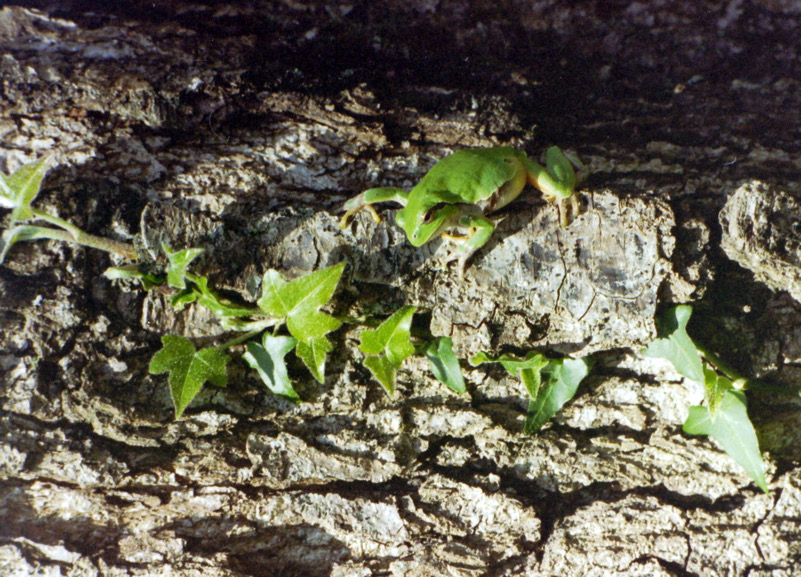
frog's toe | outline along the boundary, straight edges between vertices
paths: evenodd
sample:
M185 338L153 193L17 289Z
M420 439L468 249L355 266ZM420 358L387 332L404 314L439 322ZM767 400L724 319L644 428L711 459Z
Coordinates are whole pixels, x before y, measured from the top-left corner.
M381 219L375 209L369 204L352 204L350 201L341 207L347 211L345 213L341 218L339 222L339 228L344 230L347 226L353 216L361 210L366 210L370 213L372 218L375 223L379 223Z
M568 226L580 213L580 205L576 194L574 194L569 197L561 199L558 205L560 217L560 223L563 228Z
M457 244L462 244L470 240L474 232L469 233L464 235L454 234L446 232L441 233L441 238L446 239L453 242Z
M458 277L460 281L464 281L466 271L469 266L468 262L473 255L477 252L474 250L462 253L456 261L456 270Z
M568 211L569 211L567 204L567 199L561 199L558 204L558 208L560 221L560 226L565 229L569 223Z
M542 196L544 200L548 203L553 203L557 200L557 196L554 194L549 193L544 191L542 191Z
M371 215L372 218L375 223L380 223L381 219L378 213L377 212L371 205L367 204L363 208L367 210Z
M465 258L461 258L457 261L456 270L457 274L460 281L464 281L467 265L467 261Z
M575 219L580 213L580 203L578 198L578 194L574 194L570 196L571 200L571 207Z

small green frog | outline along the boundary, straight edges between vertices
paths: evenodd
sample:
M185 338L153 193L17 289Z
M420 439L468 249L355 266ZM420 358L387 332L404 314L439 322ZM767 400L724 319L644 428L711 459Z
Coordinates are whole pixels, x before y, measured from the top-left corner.
M404 206L396 215L396 222L405 232L412 245L421 246L438 234L460 243L459 273L462 278L468 259L487 242L496 224L484 216L505 206L518 197L527 183L540 190L548 203L558 202L560 222L563 227L568 225L568 201L574 214L578 214L579 206L573 189L586 175L586 169L578 159L554 146L546 151L546 168L533 162L522 152L510 147L497 147L459 150L437 162L410 193L395 187L380 187L367 190L346 202L343 207L345 213L340 222L340 228L345 228L353 214L363 209L368 209L377 223L381 220L371 205L378 202L394 201ZM469 232L461 237L444 232L453 228L466 228Z

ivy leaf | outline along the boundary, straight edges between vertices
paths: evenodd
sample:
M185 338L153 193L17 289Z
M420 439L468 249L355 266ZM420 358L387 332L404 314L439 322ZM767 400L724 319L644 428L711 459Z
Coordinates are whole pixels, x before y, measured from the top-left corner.
M285 319L290 334L301 342L308 343L312 339L320 337L342 326L340 321L318 310L330 300L335 291L346 263L339 264L317 271L289 282L285 281L279 272L270 269L265 273L262 286L262 296L257 302L260 309L271 316Z
M141 271L139 264L131 264L118 267L109 267L104 271L103 276L110 280L129 279L135 279L140 281L144 290L150 290L157 286L159 286L165 282L165 277Z
M543 372L546 376L545 385L540 388L537 395L530 400L524 427L525 434L532 434L536 432L549 420L562 409L565 404L574 397L579 385L589 372L592 362L588 359L573 359L551 360Z
M183 304L196 300L217 315L223 317L240 317L254 315L260 312L256 309L252 308L235 303L228 299L220 296L213 290L208 287L208 279L204 276L193 276L191 287L195 295L194 299L180 292L172 298L177 302Z
M162 339L162 348L152 358L149 367L149 371L152 375L169 371L168 380L175 409L175 418L180 418L186 408L207 381L219 387L224 387L227 383L226 366L231 357L217 349L211 348L196 350L194 345L187 339L181 336L165 335Z
M369 356L364 359L363 363L365 367L369 369L372 374L384 388L390 397L394 397L396 376L398 365L393 364L387 357L383 356Z
M453 352L451 337L439 337L434 340L426 344L423 351L429 360L431 371L438 380L457 393L461 394L465 392L466 388L463 376L460 368L458 359Z
M162 248L169 259L169 266L167 272L167 284L171 287L181 289L186 288L186 278L187 269L192 260L193 260L203 252L203 249L197 248L189 248L173 252L166 244L162 244Z
M294 401L300 400L292 385L287 373L287 369L284 358L286 354L294 348L298 341L292 337L274 336L266 333L263 338L263 345L253 341L247 343L247 351L243 356L248 365L257 371L265 385L274 393Z
M704 383L705 387L705 400L711 416L716 419L721 403L728 391L734 389L734 383L726 377L718 375L716 371L704 366L704 371L705 379Z
M504 354L494 359L482 351L469 360L473 366L483 363L500 363L511 376L522 378L530 397L524 429L524 433L531 434L536 432L566 404L574 396L581 381L587 376L592 362L588 359L561 359L551 360L532 350L522 359L510 354Z
M729 388L723 394L714 416L708 407L698 406L690 407L689 415L683 426L684 432L691 435L707 435L715 439L727 454L743 467L752 480L767 494L768 490L764 468L755 431L747 413L747 402L743 393Z
M483 363L500 363L510 375L517 378L521 378L525 385L530 397L533 399L538 396L541 381L540 374L541 369L548 365L549 361L545 356L534 351L530 351L525 358L521 359L513 355L506 353L494 359L485 352L480 352L470 359L469 361L472 366L476 366Z
M756 434L748 416L746 398L727 377L718 375L717 371L703 366L699 351L686 332L686 327L692 312L691 306L683 305L667 310L660 323L660 336L644 352L645 356L665 358L670 361L680 374L704 385L706 405L690 407L688 417L683 426L685 433L693 435L708 435L715 439L729 456L744 468L748 474L763 491L768 492L767 483ZM738 388L742 388L742 382L738 381Z
M328 333L338 329L342 323L338 320L331 316L322 312L309 310L296 313L287 318L287 327L290 333L300 341L307 343L316 338L322 337Z
M372 372L375 377L384 387L390 396L394 396L395 374L403 361L415 352L414 347L410 340L410 331L412 318L416 310L415 306L404 306L396 312L375 329L366 329L361 332L359 350L368 355L363 364Z
M385 355L392 364L399 365L407 358L415 352L410 339L410 331L412 318L417 308L413 306L404 306L388 318L375 329L366 329L361 332L359 350L368 355Z
M333 348L327 337L323 336L310 339L309 343L298 342L296 350L296 354L304 363L310 371L316 380L320 383L324 383L324 373L326 356Z
M49 158L45 157L37 161L26 164L9 176L0 175L0 207L12 209L11 218L13 222L23 221L31 219L33 215L30 205L39 193L42 181L46 172Z
M692 307L688 305L680 305L667 310L661 319L659 325L659 332L661 336L651 343L643 353L647 357L668 359L680 374L685 377L700 383L705 381L702 363L697 349L686 331L686 327L692 313Z
M188 287L177 292L170 296L169 301L171 306L178 311L182 311L185 307L187 305L197 301L199 293L192 288Z
M18 242L33 240L52 238L53 230L48 228L30 225L18 225L5 230L0 238L0 266L4 261L6 256L11 247Z

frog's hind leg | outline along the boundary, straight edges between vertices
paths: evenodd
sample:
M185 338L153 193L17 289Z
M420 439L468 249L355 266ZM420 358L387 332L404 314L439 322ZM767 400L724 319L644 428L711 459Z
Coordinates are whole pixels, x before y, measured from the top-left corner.
M342 229L346 228L351 217L362 209L369 210L373 219L377 224L381 220L378 214L372 206L375 203L393 201L405 206L408 201L408 192L395 187L380 187L367 190L347 201L342 207L345 212L340 221L339 226Z

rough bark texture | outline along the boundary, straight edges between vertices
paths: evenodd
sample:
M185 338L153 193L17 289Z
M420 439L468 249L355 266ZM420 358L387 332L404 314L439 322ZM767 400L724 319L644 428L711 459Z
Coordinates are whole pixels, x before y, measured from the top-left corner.
M145 255L161 243L207 248L198 266L219 287L247 292L251 279L274 267L291 277L343 261L350 265L335 306L341 312L388 312L405 303L427 308L432 333L452 335L459 353L532 349L596 356L596 367L574 400L536 436L522 436L525 390L498 368L467 370L468 394L456 396L435 381L416 357L403 366L396 399L389 399L358 363L356 332L338 334L322 386L297 369L303 404L295 405L267 393L241 361L231 364L227 389L205 388L181 420L175 421L165 379L146 370L164 332L205 340L224 331L201 307L173 312L163 296L100 276L115 260L95 251L50 242L16 245L0 272L0 434L0 573L11 575L459 575L664 575L791 576L801 561L801 408L793 393L801 378L801 313L798 256L801 7L790 0L629 2L304 2L40 2L0 9L0 167L6 172L47 153L55 157L38 204L93 233L137 242ZM384 206L379 225L360 214L345 231L338 230L336 208L369 185L411 186L443 155L460 147L514 144L535 157L552 143L574 150L590 168L579 217L565 230L539 195L526 193L498 216L505 216L460 283L449 263L452 247L438 240L418 249L410 246ZM775 384L749 403L769 465L771 494L762 494L712 441L682 435L681 422L704 393L665 364L641 358L637 352L654 337L654 314L666 305L697 300L691 333L743 373Z

